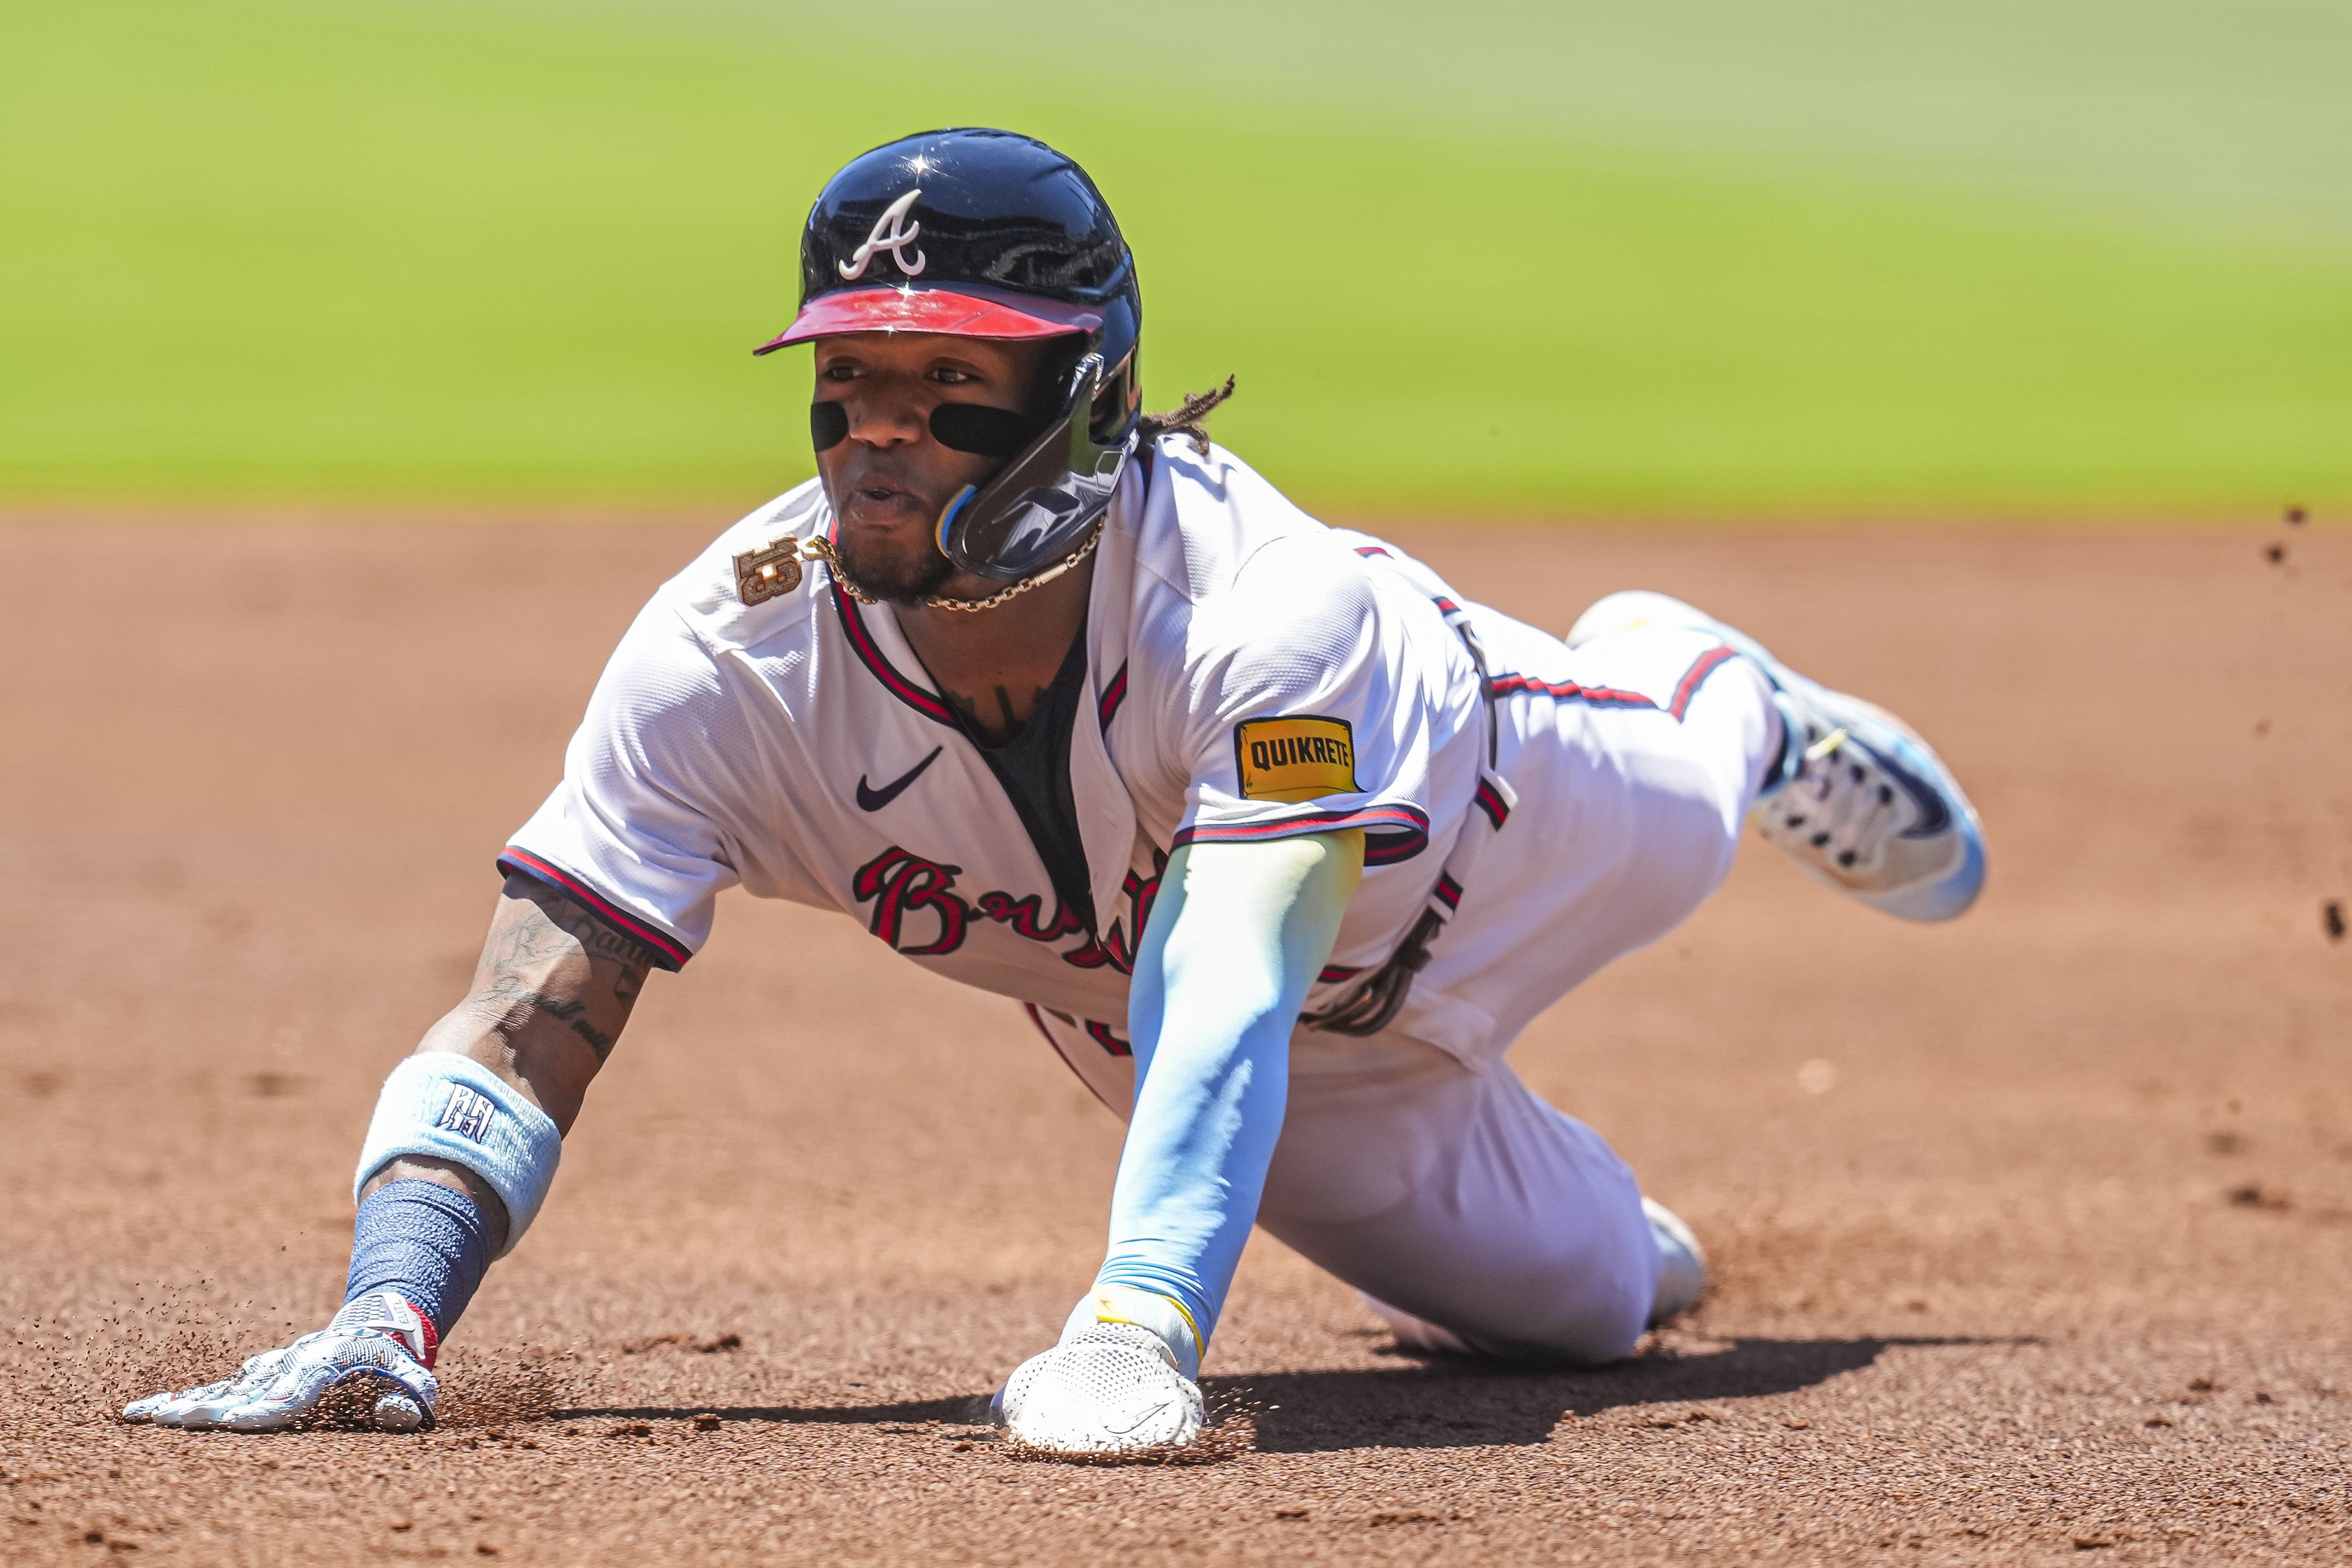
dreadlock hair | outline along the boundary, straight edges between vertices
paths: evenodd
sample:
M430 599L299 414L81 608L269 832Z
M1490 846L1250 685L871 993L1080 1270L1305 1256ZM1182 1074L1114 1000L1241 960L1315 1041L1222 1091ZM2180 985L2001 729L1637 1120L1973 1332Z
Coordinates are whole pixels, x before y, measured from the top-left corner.
M1236 378L1230 373L1222 388L1186 395L1176 409L1158 414L1141 414L1138 424L1143 442L1150 443L1167 434L1181 433L1190 436L1199 455L1207 456L1211 442L1204 423L1209 413L1234 395Z

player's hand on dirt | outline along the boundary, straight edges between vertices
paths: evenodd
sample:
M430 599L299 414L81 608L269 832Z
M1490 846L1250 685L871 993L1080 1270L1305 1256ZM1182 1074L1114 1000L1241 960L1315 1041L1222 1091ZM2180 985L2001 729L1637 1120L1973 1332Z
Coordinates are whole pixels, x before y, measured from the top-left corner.
M1148 1312L1120 1312L1100 1292L1074 1312L1056 1346L1022 1364L997 1396L993 1414L1013 1439L1033 1448L1065 1453L1106 1453L1183 1446L1199 1436L1205 1419L1202 1397L1193 1377L1199 1360L1181 1318L1155 1328L1130 1319L1156 1315ZM1121 1292L1131 1301L1144 1292Z
M348 1302L328 1327L247 1359L234 1377L186 1391L167 1391L131 1402L122 1411L124 1420L179 1427L270 1431L299 1424L317 1414L339 1389L350 1400L351 1413L386 1431L409 1431L431 1423L438 1383L425 1361L435 1350L433 1329L415 1307L394 1292L380 1291Z

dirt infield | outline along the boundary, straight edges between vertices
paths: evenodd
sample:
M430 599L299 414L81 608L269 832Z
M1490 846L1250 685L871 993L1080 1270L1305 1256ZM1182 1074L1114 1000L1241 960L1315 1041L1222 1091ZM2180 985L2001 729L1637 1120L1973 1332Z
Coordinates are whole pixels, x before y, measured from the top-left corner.
M120 1426L112 1408L322 1322L341 1293L352 1155L381 1075L461 989L492 902L494 851L542 794L603 656L648 589L699 544L692 528L0 527L0 1174L1 1559L12 1562L1223 1562L2345 1561L2352 1392L2352 937L2330 939L2327 901L2352 914L2352 534L1398 532L1466 591L1558 630L1604 590L1649 585L1698 599L1817 675L1883 698L1926 728L1972 785L1994 848L1984 905L1953 928L1909 928L1828 897L1758 844L1696 920L1545 1016L1513 1057L1536 1087L1601 1127L1714 1249L1718 1286L1696 1318L1625 1365L1517 1375L1402 1357L1346 1291L1263 1237L1254 1242L1211 1364L1213 1398L1255 1437L1222 1463L1105 1469L1019 1461L971 1423L978 1400L1053 1332L1097 1260L1118 1130L1006 1003L960 992L898 962L848 921L729 896L712 945L684 976L657 977L573 1138L555 1197L525 1247L495 1271L446 1355L448 1420L424 1437L192 1435Z

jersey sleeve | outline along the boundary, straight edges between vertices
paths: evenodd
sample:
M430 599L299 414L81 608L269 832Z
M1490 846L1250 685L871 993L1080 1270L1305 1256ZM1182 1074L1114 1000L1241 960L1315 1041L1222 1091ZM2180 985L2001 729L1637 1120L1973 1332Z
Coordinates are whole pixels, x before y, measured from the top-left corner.
M661 967L679 968L709 936L716 895L737 881L740 855L724 822L733 789L726 741L742 722L716 662L679 618L657 597L625 634L593 691L583 722L567 747L563 779L509 841L498 863L506 871L530 875L559 888L653 950Z
M1411 625L1413 604L1381 594L1359 560L1328 534L1279 539L1255 551L1229 589L1197 609L1187 636L1185 747L1192 775L1175 842L1254 841L1350 829L1364 831L1368 867L1410 860L1429 842L1432 751L1447 725L1445 659L1425 633L1444 634L1443 621L1428 610L1425 627Z

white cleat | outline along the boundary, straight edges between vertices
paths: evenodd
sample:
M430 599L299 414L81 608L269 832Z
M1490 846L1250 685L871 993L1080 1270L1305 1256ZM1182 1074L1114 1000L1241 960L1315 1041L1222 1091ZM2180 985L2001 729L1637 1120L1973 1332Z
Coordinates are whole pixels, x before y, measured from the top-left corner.
M1953 774L1922 738L1891 714L1859 698L1822 686L1782 665L1755 641L1684 602L1653 592L1611 594L1588 610L1569 634L1570 647L1609 632L1654 623L1705 631L1750 660L1774 686L1791 753L1778 780L1767 787L1753 813L1764 836L1816 879L1884 913L1923 923L1948 920L1966 911L1980 893L1988 868L1980 822Z
M1687 1224L1663 1205L1645 1196L1641 1202L1661 1257L1661 1270L1648 1325L1654 1328L1692 1309L1703 1294L1707 1281L1705 1253Z

